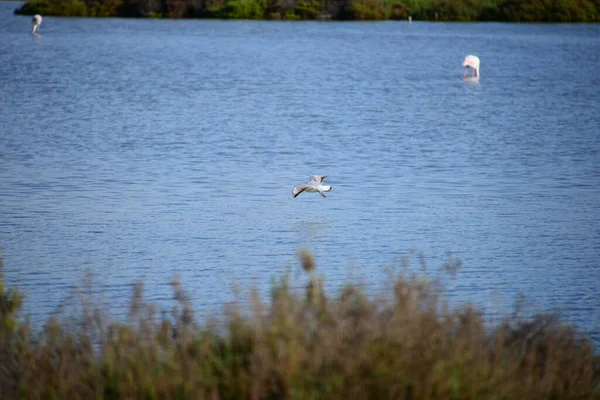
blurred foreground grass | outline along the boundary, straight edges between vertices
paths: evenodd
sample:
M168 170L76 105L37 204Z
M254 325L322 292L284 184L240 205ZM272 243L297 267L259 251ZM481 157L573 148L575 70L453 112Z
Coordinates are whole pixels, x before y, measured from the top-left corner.
M142 298L142 284L138 282L133 292L127 321L113 321L87 297L81 297L75 322L51 318L41 332L34 332L20 316L23 299L17 288L6 288L0 275L0 399L470 399L600 399L600 356L596 354L589 338L550 315L538 315L526 320L508 319L492 327L485 327L481 312L470 306L451 310L440 295L439 282L403 272L394 278L386 296L368 297L360 284L348 284L334 297L326 295L310 252L300 251L300 263L310 277L306 290L292 290L288 276L272 286L270 298L266 302L254 291L244 312L241 307L226 307L220 321L196 321L187 296L178 281L172 282L177 305L170 315L160 314Z

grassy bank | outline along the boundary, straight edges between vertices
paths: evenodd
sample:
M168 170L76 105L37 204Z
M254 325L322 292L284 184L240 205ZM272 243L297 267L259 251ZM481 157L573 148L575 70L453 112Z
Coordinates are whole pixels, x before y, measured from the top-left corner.
M172 282L177 305L169 315L158 313L155 306L144 301L142 284L136 285L132 295L128 321L112 321L85 296L80 297L76 320L49 320L42 332L34 333L19 316L23 297L16 288L7 289L0 280L0 399L412 399L600 399L600 360L588 338L552 316L539 315L525 321L508 319L492 327L485 327L481 313L472 307L449 310L440 294L439 282L401 273L390 282L388 294L376 298L368 297L361 285L347 284L335 297L325 293L310 253L300 252L300 263L310 277L308 286L302 290L292 290L287 277L274 284L267 302L257 294L252 295L245 311L235 307L226 309L220 321L199 321L195 319L186 294L178 282Z
M410 15L413 20L438 21L496 21L519 22L600 22L600 0L288 0L284 1L280 0L27 0L23 6L14 12L20 14L31 15L35 14L61 16L105 17L198 18L311 20L320 19L345 20L374 20L407 19Z

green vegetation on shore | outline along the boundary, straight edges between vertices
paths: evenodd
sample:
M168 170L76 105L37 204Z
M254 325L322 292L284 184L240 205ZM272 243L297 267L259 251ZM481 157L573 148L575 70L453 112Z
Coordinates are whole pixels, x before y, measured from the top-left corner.
M325 294L322 279L316 275L314 260L308 252L300 252L301 265L310 276L306 289L292 289L288 277L274 284L267 302L254 292L244 312L241 307L228 307L219 321L200 323L195 319L187 296L178 282L173 282L175 305L171 314L159 314L155 306L144 301L142 284L134 286L128 321L112 321L95 305L91 294L76 296L81 302L73 305L80 317L52 318L40 333L35 334L19 315L23 297L16 288L7 289L0 275L0 398L7 399L336 399L600 399L600 359L588 338L551 316L539 315L526 320L513 318L486 328L481 313L469 306L451 310L440 296L440 282L409 274L407 268L389 283L389 293L376 298L368 297L361 285L347 284L335 298ZM444 269L451 270L457 266L450 260Z
M308 20L322 19L345 20L376 20L405 19L411 16L413 20L438 21L495 21L518 22L600 22L600 0L27 0L23 6L14 12L18 14L31 15L35 14L61 16L102 17L199 18Z

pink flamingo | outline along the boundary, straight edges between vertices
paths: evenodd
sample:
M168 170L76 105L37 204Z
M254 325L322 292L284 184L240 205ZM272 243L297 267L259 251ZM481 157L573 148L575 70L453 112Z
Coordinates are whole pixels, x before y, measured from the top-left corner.
M479 72L480 64L480 60L477 56L473 55L467 55L463 61L461 66L465 67L464 73L463 76L467 76L467 71L470 69L474 70L473 71L472 76L477 77L481 76L480 75L480 70Z
M37 14L32 18L32 22L33 26L32 34L39 33L39 26L40 26L42 22L42 18L41 15Z

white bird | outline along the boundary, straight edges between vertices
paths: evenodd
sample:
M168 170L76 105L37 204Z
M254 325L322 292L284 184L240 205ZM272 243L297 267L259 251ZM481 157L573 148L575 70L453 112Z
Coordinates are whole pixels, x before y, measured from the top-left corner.
M480 66L480 60L477 56L473 55L467 55L463 61L461 66L465 67L464 73L463 76L467 76L467 72L470 68L473 71L472 76L477 77L481 76L479 70Z
M42 22L42 18L41 15L37 14L33 16L32 20L33 28L32 30L32 34L39 33L39 26L40 26Z
M293 187L293 198L295 198L301 193L305 191L308 192L317 192L322 196L320 197L326 198L324 192L328 192L332 190L332 186L326 186L321 184L326 177L327 176L314 175L310 177L310 181L306 184L299 184Z

